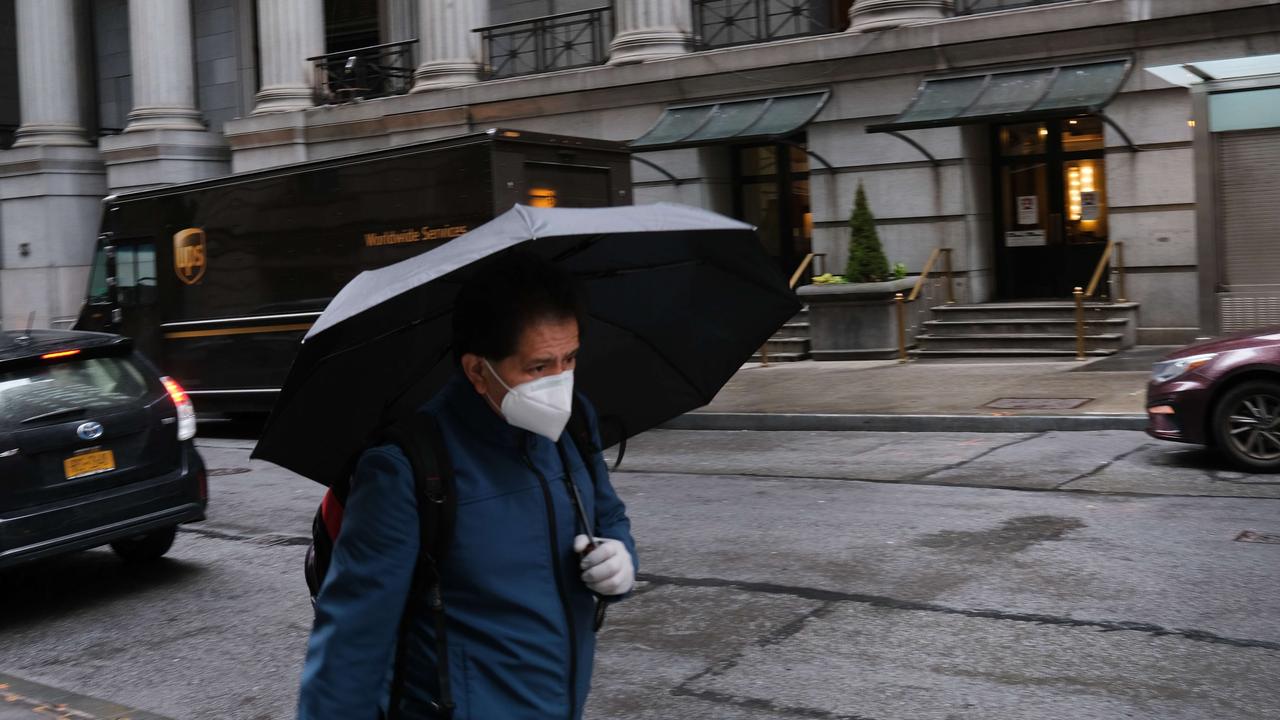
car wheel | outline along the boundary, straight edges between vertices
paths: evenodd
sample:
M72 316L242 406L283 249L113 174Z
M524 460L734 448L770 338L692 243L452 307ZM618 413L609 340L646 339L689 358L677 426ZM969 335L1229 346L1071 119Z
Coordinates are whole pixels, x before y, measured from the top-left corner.
M173 544L176 535L177 527L172 526L166 528L112 542L111 547L118 556L127 563L143 563L157 560L166 554Z
M1254 381L1245 383L1228 391L1217 404L1213 420L1216 446L1233 464L1242 469L1255 472L1280 472L1280 383L1265 381Z

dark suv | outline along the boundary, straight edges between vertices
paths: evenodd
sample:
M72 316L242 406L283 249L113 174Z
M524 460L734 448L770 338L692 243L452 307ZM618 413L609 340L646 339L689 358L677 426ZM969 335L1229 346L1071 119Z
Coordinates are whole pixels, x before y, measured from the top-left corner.
M208 498L204 464L194 448L195 413L183 389L170 379L162 376L121 336L97 333L37 330L25 332L0 331L0 568L43 557L109 544L126 561L156 560L171 548L178 524L203 519Z

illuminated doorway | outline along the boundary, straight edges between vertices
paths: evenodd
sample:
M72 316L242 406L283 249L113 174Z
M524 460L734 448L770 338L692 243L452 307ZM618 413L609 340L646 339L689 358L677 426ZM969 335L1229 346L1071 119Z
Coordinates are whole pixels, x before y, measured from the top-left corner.
M1097 117L1085 117L993 126L996 265L998 298L1006 300L1069 299L1075 286L1087 286L1108 240L1108 224L1103 125ZM1098 294L1105 295L1108 290L1104 284Z

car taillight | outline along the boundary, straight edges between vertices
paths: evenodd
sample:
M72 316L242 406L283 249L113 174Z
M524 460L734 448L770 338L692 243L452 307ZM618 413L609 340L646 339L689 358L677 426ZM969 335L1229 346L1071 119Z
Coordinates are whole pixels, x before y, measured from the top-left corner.
M161 377L161 381L177 409L177 437L179 441L189 440L196 435L196 418L193 405L184 389L173 379L166 376Z

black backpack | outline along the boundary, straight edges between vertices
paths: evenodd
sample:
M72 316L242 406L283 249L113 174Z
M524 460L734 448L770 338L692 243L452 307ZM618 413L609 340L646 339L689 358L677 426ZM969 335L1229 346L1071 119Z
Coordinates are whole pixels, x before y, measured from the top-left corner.
M456 493L453 470L440 430L433 417L424 413L412 412L387 427L373 445L393 443L399 446L409 461L413 472L419 517L419 551L405 608L399 622L389 710L386 720L394 720L400 716L405 682L407 639L412 622L412 610L427 600L434 620L436 641L438 701L432 708L437 717L451 719L454 708L450 687L444 605L441 594L438 569L447 555L456 515ZM325 494L313 520L312 541L304 561L304 571L313 605L328 572L350 490L350 481L349 476L331 486ZM580 453L594 486L596 481L593 457L598 453L579 401L575 396L573 410L566 429ZM605 604L598 601L595 620L596 630L603 624Z

